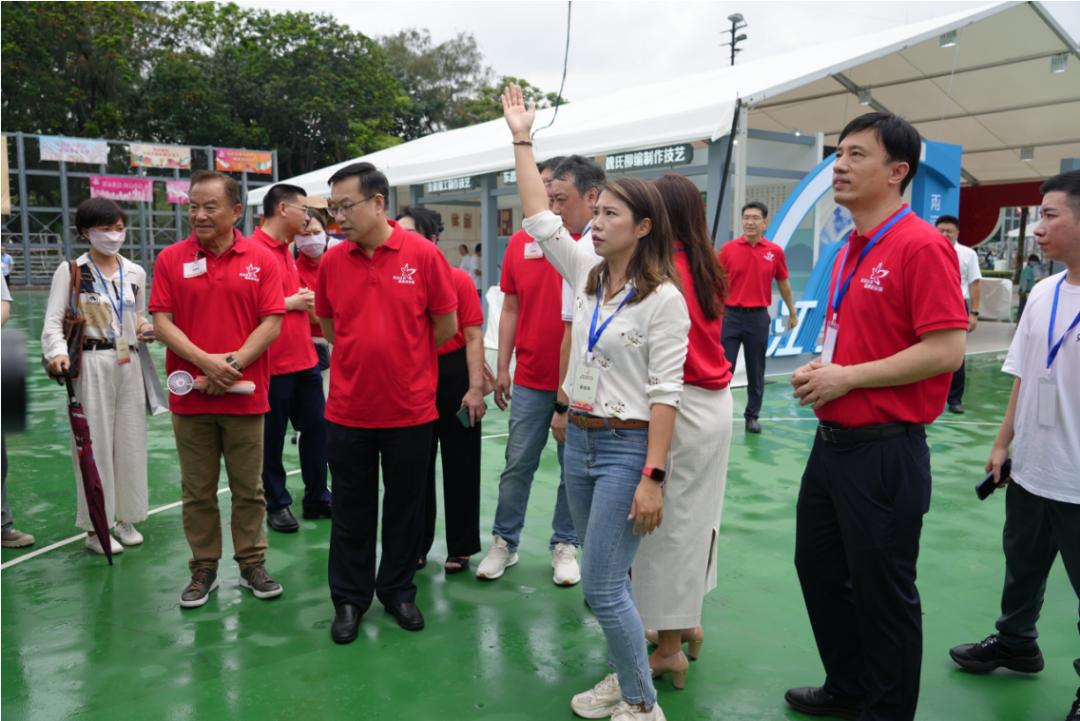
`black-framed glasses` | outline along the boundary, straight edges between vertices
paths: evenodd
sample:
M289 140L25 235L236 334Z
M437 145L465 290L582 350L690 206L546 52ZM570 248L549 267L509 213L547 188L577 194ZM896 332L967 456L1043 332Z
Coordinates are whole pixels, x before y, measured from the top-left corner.
M327 211L333 216L335 217L340 214L347 214L356 206L360 204L371 200L381 194L376 193L366 198L364 198L358 201L338 203L328 203Z

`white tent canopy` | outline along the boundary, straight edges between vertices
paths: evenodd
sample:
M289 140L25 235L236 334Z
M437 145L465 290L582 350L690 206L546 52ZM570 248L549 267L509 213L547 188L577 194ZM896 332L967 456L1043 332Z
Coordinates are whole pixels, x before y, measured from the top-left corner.
M869 89L874 107L891 110L912 119L926 138L965 145L964 165L968 181L1030 179L1053 174L1061 157L1080 156L1080 50L1040 7L1034 4L995 3L979 5L950 15L697 74L688 74L660 83L566 104L560 109L555 124L536 135L538 157L600 153L722 137L729 132L736 99L750 107L750 126L757 129L808 132L825 131L831 141L845 121L866 110L859 105L857 93ZM395 187L505 170L514 166L506 123L500 119L470 127L438 133L282 181L301 186L311 195L328 195L327 179L339 168L359 160L374 163ZM1050 55L1067 53L1072 64L1061 74L1050 73ZM959 40L955 47L941 48L938 37L955 29ZM1036 158L1031 163L1019 160L1019 146L1036 145ZM536 126L542 129L551 119L553 109L539 111ZM261 204L266 188L249 192L248 204Z

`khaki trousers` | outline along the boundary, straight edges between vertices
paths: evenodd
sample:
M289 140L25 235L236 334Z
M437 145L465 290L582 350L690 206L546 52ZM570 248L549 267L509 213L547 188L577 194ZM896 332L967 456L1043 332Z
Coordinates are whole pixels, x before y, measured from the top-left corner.
M200 414L186 415L173 413L172 418L181 473L183 528L192 551L191 570L202 569L216 570L222 553L221 527L217 493L220 474L220 461L223 454L231 493L231 529L236 561L242 569L262 563L265 557L266 544L264 492L261 479L263 432L263 415Z

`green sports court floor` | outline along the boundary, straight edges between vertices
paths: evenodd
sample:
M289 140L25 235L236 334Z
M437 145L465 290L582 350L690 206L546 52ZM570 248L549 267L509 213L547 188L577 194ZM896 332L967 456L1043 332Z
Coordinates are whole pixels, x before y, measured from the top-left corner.
M440 568L445 549L438 539L428 568L417 574L418 600L429 625L420 633L404 632L376 605L365 615L357 642L339 647L328 639L332 609L325 584L329 521L304 521L295 535L271 534L267 566L286 589L283 597L266 603L239 591L235 564L222 563L222 585L203 609L180 610L177 596L187 580L187 547L180 524L178 471L168 416L150 419L150 501L155 513L140 526L147 542L120 555L112 568L74 541L22 561L23 555L75 536L73 484L63 390L47 381L34 360L31 369L29 429L24 435L9 435L9 498L17 527L38 537L33 549L2 552L2 713L4 720L116 719L154 720L389 719L570 719L569 698L605 674L603 633L582 603L581 589L553 586L546 543L558 474L553 442L545 452L533 489L519 565L494 583L481 583L471 575L445 576ZM668 678L658 683L659 699L669 719L756 721L805 718L782 704L786 687L820 683L823 677L792 564L795 494L814 429L813 415L792 401L785 376L768 384L761 437L747 437L738 423L734 435L719 553L719 587L705 600L706 643L683 692L674 690ZM1006 401L1010 381L999 372L1000 353L969 358L966 415L945 417L931 428L935 496L923 532L920 576L926 630L919 719L930 721L1060 721L1076 694L1077 602L1059 560L1050 578L1040 631L1047 669L1033 678L1004 672L975 677L957 671L946 654L952 644L978 640L993 630L1003 573L1000 545L1003 493L981 504L972 492ZM493 410L484 421L482 530L487 544L504 449L507 414ZM28 333L31 356L36 358L45 293L16 292L11 328ZM295 447L288 447L288 466L296 468ZM742 390L735 392L736 409L746 401ZM227 518L228 492L220 497Z

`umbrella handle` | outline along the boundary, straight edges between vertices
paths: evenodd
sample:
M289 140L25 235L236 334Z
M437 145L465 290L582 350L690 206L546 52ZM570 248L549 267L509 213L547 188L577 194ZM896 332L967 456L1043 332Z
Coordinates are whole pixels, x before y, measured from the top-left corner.
M73 385L73 381L69 370L64 370L61 374L59 381L61 378L66 387L69 399L69 401L75 401L76 397Z

